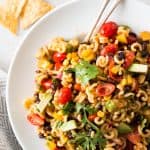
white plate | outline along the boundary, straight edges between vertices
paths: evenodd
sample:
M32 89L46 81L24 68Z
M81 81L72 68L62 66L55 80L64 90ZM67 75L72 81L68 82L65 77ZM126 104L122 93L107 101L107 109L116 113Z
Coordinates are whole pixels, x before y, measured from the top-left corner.
M93 21L95 15L99 8L100 0L78 0L71 3L71 2L66 5L62 6L46 16L37 24L32 28L30 32L23 41L19 47L17 52L15 56L9 71L9 76L7 90L7 104L10 121L16 136L23 148L27 150L44 150L44 140L39 139L35 131L34 127L29 124L26 119L26 113L27 113L23 107L23 102L25 98L30 96L33 94L34 84L34 73L36 66L35 54L40 47L45 44L53 38L59 36L63 36L66 38L72 38L88 31ZM116 21L120 24L125 24L131 26L135 31L150 30L150 7L138 1L134 0L125 0L118 8L114 13L111 19Z

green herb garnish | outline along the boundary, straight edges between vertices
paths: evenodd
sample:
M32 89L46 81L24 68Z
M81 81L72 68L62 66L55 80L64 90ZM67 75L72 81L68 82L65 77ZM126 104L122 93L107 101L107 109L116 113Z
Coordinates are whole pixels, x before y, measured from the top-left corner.
M64 115L72 113L74 110L75 103L71 101L69 102L62 108L63 114L66 114Z
M90 64L89 62L85 61L82 60L77 66L76 64L75 71L76 77L80 80L82 84L86 85L90 80L96 78L96 77L99 73L99 69L94 65Z
M83 149L84 150L96 150L96 148L99 148L99 150L102 150L104 147L106 143L106 139L104 139L100 133L97 133L93 136L95 137L92 137L85 132L81 132L83 133L80 133L76 135L74 140L71 141L76 144L81 146Z
M100 132L100 131L96 125L89 121L87 115L94 114L96 111L96 109L91 107L88 105L81 104L77 103L76 106L76 110L79 114L79 112L83 113L82 123L83 122L85 124L89 124L92 128L98 132Z

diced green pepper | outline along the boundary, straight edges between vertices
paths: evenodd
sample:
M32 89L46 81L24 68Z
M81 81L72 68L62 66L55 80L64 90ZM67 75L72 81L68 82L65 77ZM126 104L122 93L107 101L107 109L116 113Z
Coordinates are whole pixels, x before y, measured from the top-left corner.
M133 131L131 127L125 123L120 123L120 125L118 127L118 132L121 134L125 134L129 133Z
M114 112L112 111L116 110L116 105L112 100L108 100L110 101L107 101L105 105L106 109L110 112Z

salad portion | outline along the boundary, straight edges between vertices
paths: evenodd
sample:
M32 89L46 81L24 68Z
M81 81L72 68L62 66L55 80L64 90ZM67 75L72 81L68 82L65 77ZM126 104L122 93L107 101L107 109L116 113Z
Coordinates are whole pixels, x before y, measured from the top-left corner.
M130 27L123 25L119 25L115 22L110 21L103 24L99 31L92 39L89 43L83 43L76 39L66 40L60 37L55 39L39 50L36 56L37 58L37 67L35 79L36 89L35 87L35 92L31 98L27 98L24 104L28 111L27 118L32 125L37 126L37 129L39 137L45 139L48 150L148 150L148 146L150 142L150 32L144 31L138 35L132 31Z

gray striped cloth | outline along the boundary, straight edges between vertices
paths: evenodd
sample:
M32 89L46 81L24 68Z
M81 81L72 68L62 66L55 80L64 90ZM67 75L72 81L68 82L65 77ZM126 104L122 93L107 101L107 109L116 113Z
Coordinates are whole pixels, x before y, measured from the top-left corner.
M0 70L0 150L22 150L15 137L11 128L8 117L7 113L6 104L6 90L5 92L6 88L6 78L7 76L5 72L4 74L4 72Z

